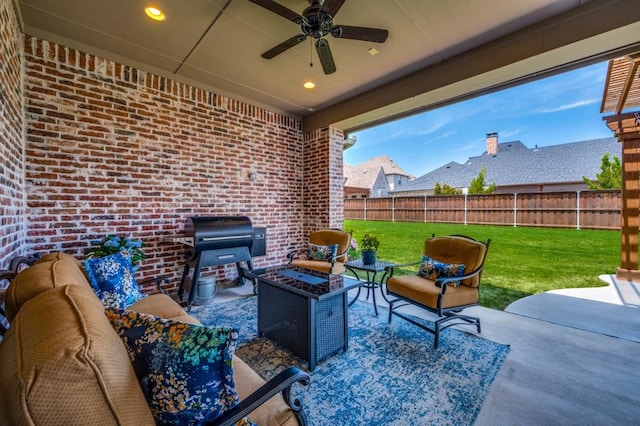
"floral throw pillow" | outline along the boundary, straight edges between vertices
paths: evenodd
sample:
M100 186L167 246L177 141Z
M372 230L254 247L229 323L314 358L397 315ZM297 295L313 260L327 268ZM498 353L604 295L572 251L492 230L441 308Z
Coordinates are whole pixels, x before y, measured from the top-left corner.
M310 242L308 248L307 256L309 260L319 260L326 261L330 262L332 258L337 254L338 244L330 245L317 245Z
M465 264L451 264L435 260L423 254L423 256L418 273L419 276L435 281L439 278L448 277L456 277L464 275ZM459 281L452 281L451 283L455 285L459 285Z
M134 277L132 270L131 255L126 249L118 253L98 258L92 258L85 260L84 267L91 286L106 308L116 308L125 309L146 296L146 294L142 293Z
M239 402L233 378L232 358L236 347L238 335L237 330L227 327L208 327L159 318L148 314L107 308L106 313L114 328L123 340L133 364L134 369L157 424L162 425L202 425L217 418ZM247 418L236 424L252 424Z

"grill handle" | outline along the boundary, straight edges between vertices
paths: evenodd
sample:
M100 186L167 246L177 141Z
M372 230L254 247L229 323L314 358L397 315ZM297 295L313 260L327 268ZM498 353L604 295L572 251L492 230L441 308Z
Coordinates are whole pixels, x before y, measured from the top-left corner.
M201 236L200 241L205 242L222 241L227 240L233 240L241 238L245 238L252 239L254 235L250 234L247 234L243 235L224 236L214 237L202 237Z

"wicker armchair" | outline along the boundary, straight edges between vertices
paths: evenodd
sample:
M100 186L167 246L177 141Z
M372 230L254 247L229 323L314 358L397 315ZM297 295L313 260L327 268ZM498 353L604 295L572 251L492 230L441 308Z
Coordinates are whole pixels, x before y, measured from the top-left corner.
M391 322L393 314L434 334L434 347L438 348L440 332L453 325L464 323L476 325L478 333L481 329L479 318L460 314L463 309L479 304L480 298L480 286L481 276L491 239L485 243L468 237L455 235L456 236L432 237L425 240L422 260L416 262L398 265L387 268L391 275L387 282L387 291L390 301L388 322ZM432 328L397 310L409 304L422 308L439 316ZM416 275L393 276L393 268L420 264L420 272Z
M326 229L312 232L309 237L309 245L305 248L296 250L286 254L290 264L294 266L311 269L323 272L340 275L346 272L345 264L347 260L351 238L351 234L341 230L335 229ZM333 247L331 254L324 255L315 257L310 255L314 248L321 248L319 251Z

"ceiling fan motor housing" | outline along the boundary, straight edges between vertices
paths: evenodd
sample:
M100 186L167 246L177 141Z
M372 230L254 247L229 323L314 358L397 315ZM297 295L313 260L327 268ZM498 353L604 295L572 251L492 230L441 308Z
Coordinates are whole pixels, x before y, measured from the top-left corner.
M310 0L311 5L303 11L299 19L295 22L300 25L302 32L308 36L319 39L330 33L333 27L333 16L322 8L323 1L315 0Z

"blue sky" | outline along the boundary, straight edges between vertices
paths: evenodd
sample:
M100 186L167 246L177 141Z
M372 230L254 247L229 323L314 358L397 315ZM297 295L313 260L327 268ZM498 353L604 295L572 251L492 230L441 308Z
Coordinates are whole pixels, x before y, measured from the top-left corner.
M408 173L418 177L452 161L463 163L470 157L482 154L485 150L486 133L499 132L499 143L519 140L529 147L554 145L614 136L602 120L603 114L599 113L607 70L607 61L594 65L479 97L354 133L358 139L355 145L344 152L344 161L352 166L382 155L388 155Z

